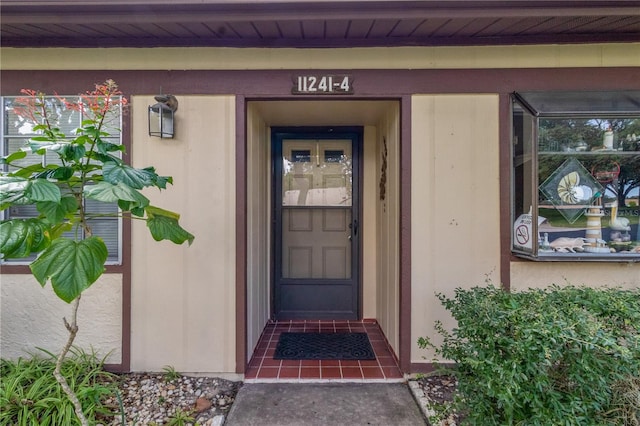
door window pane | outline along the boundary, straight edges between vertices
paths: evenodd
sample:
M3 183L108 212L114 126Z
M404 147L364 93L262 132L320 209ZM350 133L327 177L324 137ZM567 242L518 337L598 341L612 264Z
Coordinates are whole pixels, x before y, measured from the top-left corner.
M282 206L337 206L348 207L352 205L352 163L351 140L284 140L283 148Z

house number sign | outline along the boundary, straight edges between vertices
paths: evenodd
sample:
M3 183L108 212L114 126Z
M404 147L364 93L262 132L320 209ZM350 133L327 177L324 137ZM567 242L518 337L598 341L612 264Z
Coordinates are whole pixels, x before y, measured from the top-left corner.
M305 95L345 94L353 94L353 77L349 75L324 75L308 74L306 75L298 75L293 78L293 83L292 94Z

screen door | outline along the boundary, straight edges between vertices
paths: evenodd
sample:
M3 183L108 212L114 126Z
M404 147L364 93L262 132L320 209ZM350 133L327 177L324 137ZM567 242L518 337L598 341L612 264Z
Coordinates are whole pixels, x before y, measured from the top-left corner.
M356 132L317 131L309 132L287 132L274 130L275 214L275 258L274 312L276 319L357 319L359 303L359 272L358 185L358 167L360 134Z

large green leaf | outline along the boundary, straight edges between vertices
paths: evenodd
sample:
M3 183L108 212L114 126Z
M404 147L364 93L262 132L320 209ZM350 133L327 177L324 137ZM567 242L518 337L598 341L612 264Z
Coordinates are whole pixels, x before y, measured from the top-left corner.
M91 237L78 242L64 238L59 238L53 241L49 247L29 266L34 276L43 287L50 278L53 289L57 296L68 303L77 298L81 293L92 285L102 274L105 270L105 264L108 254L107 247L99 237Z
M62 236L64 233L72 231L73 227L72 223L67 221L51 226L48 232L50 240L54 240Z
M175 212L160 208L156 206L151 206L151 205L145 208L145 210L149 217L157 216L161 216L171 218L176 220L176 221L180 219L180 214Z
M60 156L66 161L70 162L79 160L84 157L86 152L86 148L82 145L74 144L69 144L63 146L59 152Z
M143 195L135 189L121 182L115 185L108 182L103 181L96 184L85 187L84 192L85 197L108 203L116 203L120 201L127 201L132 203L131 208L136 207L144 207L149 205L149 200Z
M124 153L125 149L124 145L119 144L115 144L108 142L99 141L97 144L97 148L100 153L105 154L109 152L119 151Z
M11 176L20 177L27 179L35 175L37 177L38 174L49 170L49 167L44 166L40 163L35 163L28 166L16 170L10 174Z
M173 178L170 176L161 176L157 174L154 167L150 166L143 169L145 171L147 171L153 174L154 178L153 185L161 189L166 189L166 187L167 183L172 184L173 184Z
M51 202L39 202L36 204L37 210L45 216L50 223L55 224L61 222L67 214L77 211L78 207L78 203L73 195L67 195L62 197L59 203Z
M145 212L144 208L134 208L130 209L126 208L128 209L121 209L123 210L130 211L130 212L133 216L140 217L144 217Z
M0 223L0 252L5 259L12 258L23 258L40 251L47 247L50 240L48 234L48 225L37 219L15 219L6 221Z
M83 126L81 130L83 134L87 135L93 140L95 140L102 136L109 136L109 133L102 131L99 127L95 127L94 122L87 120L82 123Z
M30 139L29 144L32 152L40 155L44 155L48 151L56 152L57 153L61 151L64 146L68 145L68 142L61 141L51 142L51 139L47 137L35 137Z
M155 241L168 240L180 245L186 241L191 245L195 237L179 225L178 221L179 215L176 213L161 209L153 206L150 206L145 209L148 217L147 221L147 225Z
M19 150L7 156L3 157L0 158L0 164L9 164L14 161L25 158L27 156L27 152L20 150Z
M59 187L55 184L45 179L33 179L29 184L25 190L25 193L31 201L43 201L60 202L61 194Z
M104 180L113 184L117 184L121 182L133 188L138 189L154 185L157 175L153 170L145 169L137 169L123 163L118 164L112 163L106 163L103 168L103 172Z
M161 189L166 189L166 187L167 183L172 184L173 184L173 178L170 176L161 176L156 174L155 183L154 181L155 186ZM145 170L149 170L153 172L155 175L155 168L151 167L147 167L149 168L145 168Z
M103 154L99 152L93 151L91 151L87 153L87 157L105 164L110 163L110 162L118 164L122 162L119 158L110 154Z
M19 177L2 175L0 178L0 205L2 210L3 210L12 204L19 201L28 202L25 192L29 182L27 179Z
M59 181L65 181L70 179L74 174L74 169L71 167L52 165L50 165L46 167L45 166L44 170L33 175L34 178L49 179L55 179Z

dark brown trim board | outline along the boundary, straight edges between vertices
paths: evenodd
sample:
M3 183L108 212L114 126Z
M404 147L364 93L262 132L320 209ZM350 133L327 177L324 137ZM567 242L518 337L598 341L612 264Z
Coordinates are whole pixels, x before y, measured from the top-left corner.
M122 335L121 352L121 363L106 366L110 371L119 372L126 372L130 371L131 351L131 316L132 312L131 291L132 280L131 245L131 220L123 220L122 223L122 292L122 322L121 331ZM133 147L131 137L131 115L128 113L122 121L122 140L126 150L122 160L130 164L133 154ZM130 94L124 93L125 97L130 98Z
M564 91L627 90L640 88L640 82L637 78L639 68L633 67L614 68L577 68L503 69L371 70L348 70L354 79L354 96L361 98L395 98L409 94L486 93L506 94L516 91ZM193 94L208 95L218 94L225 95L233 94L248 97L282 99L291 99L292 77L303 72L299 70L223 71L196 70L190 71L71 71L3 70L0 76L0 89L3 96L19 95L22 88L31 88L49 93L81 93L94 84L109 78L115 80L128 95L155 94L161 85L163 92L179 95ZM340 99L334 95L314 96L314 99ZM326 70L326 74L339 74L345 70Z
M511 119L511 114L510 99L509 95L502 93L499 98L499 141L500 145L499 152L499 174L500 224L500 266L499 277L501 285L508 291L510 290L511 232Z
M401 101L400 116L401 125L400 130L400 226L400 249L399 256L400 270L399 297L400 301L399 312L399 356L400 369L404 372L411 371L411 285L411 152L411 96L403 96Z
M248 362L247 357L247 236L247 166L246 113L246 102L244 96L236 96L236 217L236 322L236 373L244 373Z

